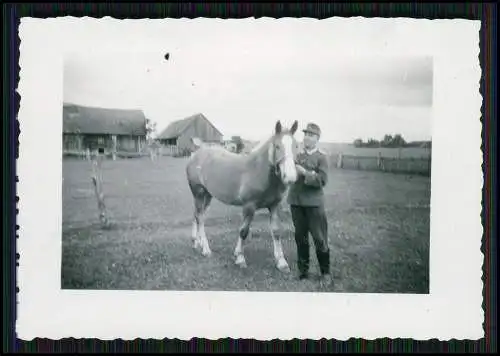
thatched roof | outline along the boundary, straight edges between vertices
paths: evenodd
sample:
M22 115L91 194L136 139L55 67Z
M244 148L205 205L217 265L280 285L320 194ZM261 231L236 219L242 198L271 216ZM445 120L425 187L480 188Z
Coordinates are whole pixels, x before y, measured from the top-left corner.
M128 135L141 136L146 134L146 119L142 110L134 110L116 109L89 107L65 103L63 106L63 133L101 134Z
M202 121L213 127L222 137L222 133L201 113L196 114L181 120L175 121L169 124L156 138L161 140L166 139L177 138L187 129L193 124L197 121Z

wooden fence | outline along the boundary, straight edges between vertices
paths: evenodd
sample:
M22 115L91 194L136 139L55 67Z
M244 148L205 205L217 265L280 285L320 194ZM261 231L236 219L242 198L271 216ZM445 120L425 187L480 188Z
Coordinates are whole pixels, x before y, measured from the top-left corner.
M116 160L116 159L149 157L153 160L155 160L159 157L163 156L180 157L188 157L191 153L189 150L183 149L176 146L162 146L160 147L145 147L141 152L126 152L116 151L118 152L108 151L100 154L102 159L111 159ZM70 158L78 158L86 160L91 160L91 157L97 153L97 150L85 150L81 151L75 150L63 150L63 157Z
M182 157L185 157L190 156L191 152L189 149L183 149L177 146L173 145L164 145L159 148L160 152L160 156Z
M425 157L382 157L380 152L375 156L348 155L341 153L330 155L331 160L330 165L339 169L358 170L367 170L389 172L393 173L416 174L430 176L431 172L431 156ZM140 152L114 152L101 153L100 157L106 159L128 158L151 157L151 160L155 160L159 156L186 157L192 153L176 146L163 146L152 150L147 149ZM95 152L88 151L63 151L63 156L85 159L90 161Z
M99 214L99 219L101 223L102 228L107 228L110 226L110 222L108 218L108 214L106 208L103 187L102 166L102 162L103 156L99 153L96 154L94 154L90 157L92 164L92 172L91 179L96 197Z
M345 155L339 152L339 154L331 156L332 164L335 167L339 169L362 170L380 171L394 173L413 174L417 174L426 176L430 176L431 172L431 157L382 157L380 153L376 156L367 156Z
M118 151L116 152L108 152L100 153L101 159L112 159L116 160L118 158L137 158L142 157L149 156L149 151L139 152L126 152ZM86 160L91 160L93 156L97 154L97 150L87 150L83 151L73 150L63 150L63 157L72 158L78 158Z

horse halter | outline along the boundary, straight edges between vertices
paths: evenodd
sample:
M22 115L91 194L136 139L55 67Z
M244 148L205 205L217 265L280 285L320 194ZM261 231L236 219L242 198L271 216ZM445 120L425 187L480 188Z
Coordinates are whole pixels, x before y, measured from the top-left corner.
M276 159L276 146L273 142L272 144L272 159L270 156L270 164L271 164L274 175L279 176L280 174L280 166L281 162L287 158L287 156L288 155L284 154L278 159Z

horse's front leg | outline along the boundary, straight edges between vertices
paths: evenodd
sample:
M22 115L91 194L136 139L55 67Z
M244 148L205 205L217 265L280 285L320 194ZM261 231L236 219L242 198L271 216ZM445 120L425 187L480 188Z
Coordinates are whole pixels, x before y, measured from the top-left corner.
M245 241L249 233L250 229L250 225L253 219L255 212L255 208L252 206L247 206L243 208L243 223L239 230L239 235L238 239L237 244L234 251L235 259L235 264L242 268L246 268L246 262L243 249Z
M279 205L276 205L269 208L270 214L270 228L272 239L273 239L274 255L276 266L280 271L287 273L291 271L284 255L280 234L281 230L280 227L280 223L278 213Z

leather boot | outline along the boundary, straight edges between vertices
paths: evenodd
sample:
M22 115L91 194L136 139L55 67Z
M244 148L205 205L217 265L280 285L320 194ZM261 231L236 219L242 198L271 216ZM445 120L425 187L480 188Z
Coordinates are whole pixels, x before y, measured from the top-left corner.
M330 273L330 252L329 250L324 252L319 251L315 251L318 258L319 268L321 272L321 274L320 285L322 289L330 289L331 286L332 288L333 282L332 277Z
M329 274L330 274L330 251L328 250L324 252L317 250L316 252L319 265L320 269L322 275Z
M320 287L327 290L331 288L333 285L333 280L330 274L328 272L327 274L323 274L320 279Z
M309 245L307 244L298 244L297 246L298 264L299 275L299 279L306 279L308 278L309 266L309 262L310 258L309 253Z
M317 250L316 252L320 268L321 274L320 284L323 289L328 289L332 286L333 282L330 272L330 250L323 252Z

